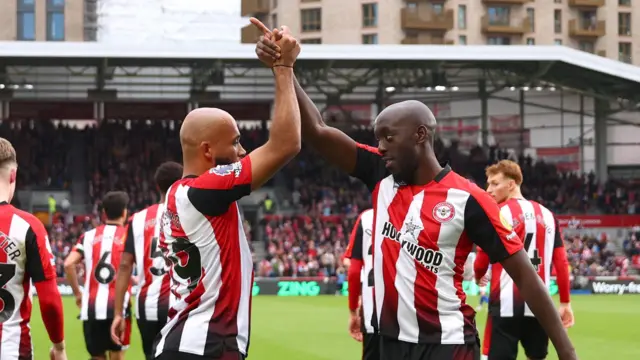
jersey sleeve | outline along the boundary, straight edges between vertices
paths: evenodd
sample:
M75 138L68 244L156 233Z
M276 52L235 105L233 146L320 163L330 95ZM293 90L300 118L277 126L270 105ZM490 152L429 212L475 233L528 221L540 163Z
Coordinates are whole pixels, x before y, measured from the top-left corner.
M465 229L469 238L485 252L489 257L491 263L502 261L523 248L522 242L507 219L503 216L498 206L492 198L486 193L482 191L476 191L470 195L466 205L464 215Z
M55 258L52 253L48 236L43 224L39 220L33 222L27 234L25 243L26 257L26 270L33 282L35 283L56 278L55 263Z
M246 156L241 161L226 165L220 165L210 169L208 172L198 177L189 184L188 195L189 199L195 208L202 213L209 216L218 216L224 214L232 203L251 193L251 185L252 177L250 156Z
M554 217L555 227L554 250L555 249L560 248L564 248L564 242L558 220Z
M78 239L76 244L73 248L72 250L78 252L83 258L84 256L84 234L82 234Z
M370 191L374 190L378 182L387 177L390 173L386 168L380 154L377 149L367 145L357 143L357 151L356 166L354 171L351 175L364 182Z
M132 220L131 222L131 219L127 225L127 228L125 241L124 248L124 252L125 252L134 256L134 262L136 257L135 250L135 240L133 232Z
M363 231L361 219L361 216L359 216L350 235L350 239L349 244L345 253L345 257L351 259L363 260L362 244L363 242Z

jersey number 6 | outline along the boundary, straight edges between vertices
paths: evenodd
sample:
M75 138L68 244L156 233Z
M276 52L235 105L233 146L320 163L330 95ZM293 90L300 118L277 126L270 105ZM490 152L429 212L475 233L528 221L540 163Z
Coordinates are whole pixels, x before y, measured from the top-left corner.
M98 263L95 269L94 274L95 279L101 284L109 284L115 277L115 270L112 264L106 261L111 253L112 252L108 251L103 254Z

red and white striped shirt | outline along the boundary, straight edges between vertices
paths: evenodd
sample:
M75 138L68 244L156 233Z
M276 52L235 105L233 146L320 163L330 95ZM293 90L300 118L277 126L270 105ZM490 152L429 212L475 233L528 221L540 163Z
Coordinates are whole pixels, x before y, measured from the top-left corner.
M101 225L86 232L79 238L74 250L81 254L85 262L85 280L83 290L80 319L84 321L89 320L106 320L113 319L114 315L115 287L116 271L120 264L121 255L124 250L124 244L127 228L123 226L111 225ZM124 300L124 311L123 316L127 314L130 294L128 290Z
M188 176L174 183L168 191L165 204L166 209L162 219L161 244L165 257L170 260L169 269L171 280L171 289L176 298L176 303L169 311L169 321L154 344L156 357L163 353L178 357L182 354L192 354L210 358L218 357L221 348L247 354L249 343L249 330L253 276L253 265L251 252L243 228L237 200L251 192L251 162L248 156L233 164L218 166L199 176Z
M374 283L372 245L373 209L367 209L361 213L355 225L351 235L349 244L345 253L345 257L362 261L361 273L360 274L361 285L362 318L364 331L369 334L373 334L376 332L374 326L377 326L377 320L374 313L373 287Z
M447 167L428 184L417 186L396 183L387 170L377 149L359 144L354 176L365 182L372 192L374 215L373 248L375 305L381 335L411 343L460 344L477 343L477 330L475 326L475 310L465 303L466 297L462 287L464 265L474 243L486 249L493 262L503 260L522 249L522 244L515 233L500 218L500 211L494 200L484 191Z
M23 359L29 359L33 358L32 341L29 326L32 308L31 295L31 282L38 283L56 278L55 265L55 259L51 252L48 236L42 223L33 215L22 211L5 202L0 202L0 359L14 360ZM42 294L42 296L61 296L57 294ZM61 325L63 320L58 319Z
M552 263L557 264L558 268L563 266L565 271L559 273L558 282L562 302L569 302L569 284L567 263L565 250L558 223L552 212L537 202L523 199L512 198L501 204L501 214L515 230L519 237L524 243L524 247L537 271L545 284L550 285L551 267ZM531 310L523 299L513 281L500 264L494 264L491 271L491 285L489 307L491 315L502 317L534 316ZM479 274L484 274L488 262L482 249L478 249L477 262L475 266Z
M164 212L164 204L155 204L133 215L128 226L127 238L124 251L134 256L139 279L136 306L136 318L142 321L157 321L166 322L169 309L175 299L170 293L170 279L162 252L159 247L159 235L161 228L161 218Z

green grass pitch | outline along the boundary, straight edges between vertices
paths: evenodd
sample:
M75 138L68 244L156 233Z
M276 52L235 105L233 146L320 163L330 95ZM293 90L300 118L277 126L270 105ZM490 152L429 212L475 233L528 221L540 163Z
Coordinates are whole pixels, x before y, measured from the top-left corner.
M288 359L295 360L339 360L360 359L360 345L351 339L347 332L347 298L330 296L306 297L290 297L258 296L253 299L251 346L249 359L254 360ZM585 296L573 296L573 306L576 317L576 326L569 331L581 360L625 360L640 359L640 351L638 325L640 321L640 297L632 295L618 296ZM81 323L77 318L79 312L71 297L64 297L65 329L69 360L83 360L90 359L85 349ZM41 320L36 296L33 307L32 328L36 360L48 359L49 340ZM134 324L131 346L126 355L127 360L143 360L138 332ZM478 314L478 324L481 332L486 318L486 310ZM469 299L470 304L477 304L478 299L473 297ZM558 359L552 349L549 360ZM519 359L526 359L521 351Z

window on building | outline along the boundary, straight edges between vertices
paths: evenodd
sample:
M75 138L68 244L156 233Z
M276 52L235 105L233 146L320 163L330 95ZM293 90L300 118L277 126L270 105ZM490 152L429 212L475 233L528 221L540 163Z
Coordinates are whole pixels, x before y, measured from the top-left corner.
M555 11L554 9L554 33L559 34L563 33L562 32L562 13L560 9L556 9Z
M322 13L320 8L313 9L305 9L301 10L301 22L302 32L310 32L321 31L322 27Z
M632 58L631 43L629 42L620 42L619 45L619 61L625 62L626 63L630 63L632 62Z
M560 39L555 39L554 41L554 45L560 45L561 47L562 43L562 40Z
M526 44L529 45L535 45L535 39L533 38L527 38L526 40Z
M580 41L578 45L579 49L582 51L588 52L590 53L594 53L595 49L595 43L590 41Z
M579 24L581 29L588 30L595 30L597 26L597 13L594 11L580 11L579 16Z
M278 0L274 0L272 1L272 5L271 9L276 9L278 6Z
M366 28L369 27L375 27L379 24L377 23L378 15L378 10L377 3L367 3L362 5L362 26Z
M618 0L618 4L621 6L631 6L631 0Z
M271 28L278 28L278 20L277 13L275 13L271 15Z
M26 41L35 40L35 0L18 0L17 7L17 40L21 40Z
M618 13L618 34L624 36L631 36L632 34L631 19L631 14L629 13Z
M458 8L458 28L463 30L467 28L467 21L466 12L467 8L466 5L459 5Z
M441 3L432 3L431 6L432 11L433 9L434 14L438 15L443 13L444 11L444 5Z
M561 4L562 2L562 0L554 0L554 3Z
M378 44L378 35L376 34L366 34L362 36L362 43L365 44Z
M63 41L65 38L65 11L64 13L65 1L63 0L47 0L47 28L46 32L47 40L52 41Z
M417 3L413 2L407 2L406 7L408 8L406 9L415 10L417 7Z
M510 25L510 7L489 7L487 11L488 15L488 20L490 25Z
M535 32L535 10L532 8L528 8L527 11L527 18L529 22L529 32Z
M322 44L321 38L311 38L307 39L302 39L301 42L303 44Z
M460 35L458 41L459 45L467 45L467 37L464 35Z
M509 37L488 37L487 42L488 45L511 45L511 38Z

